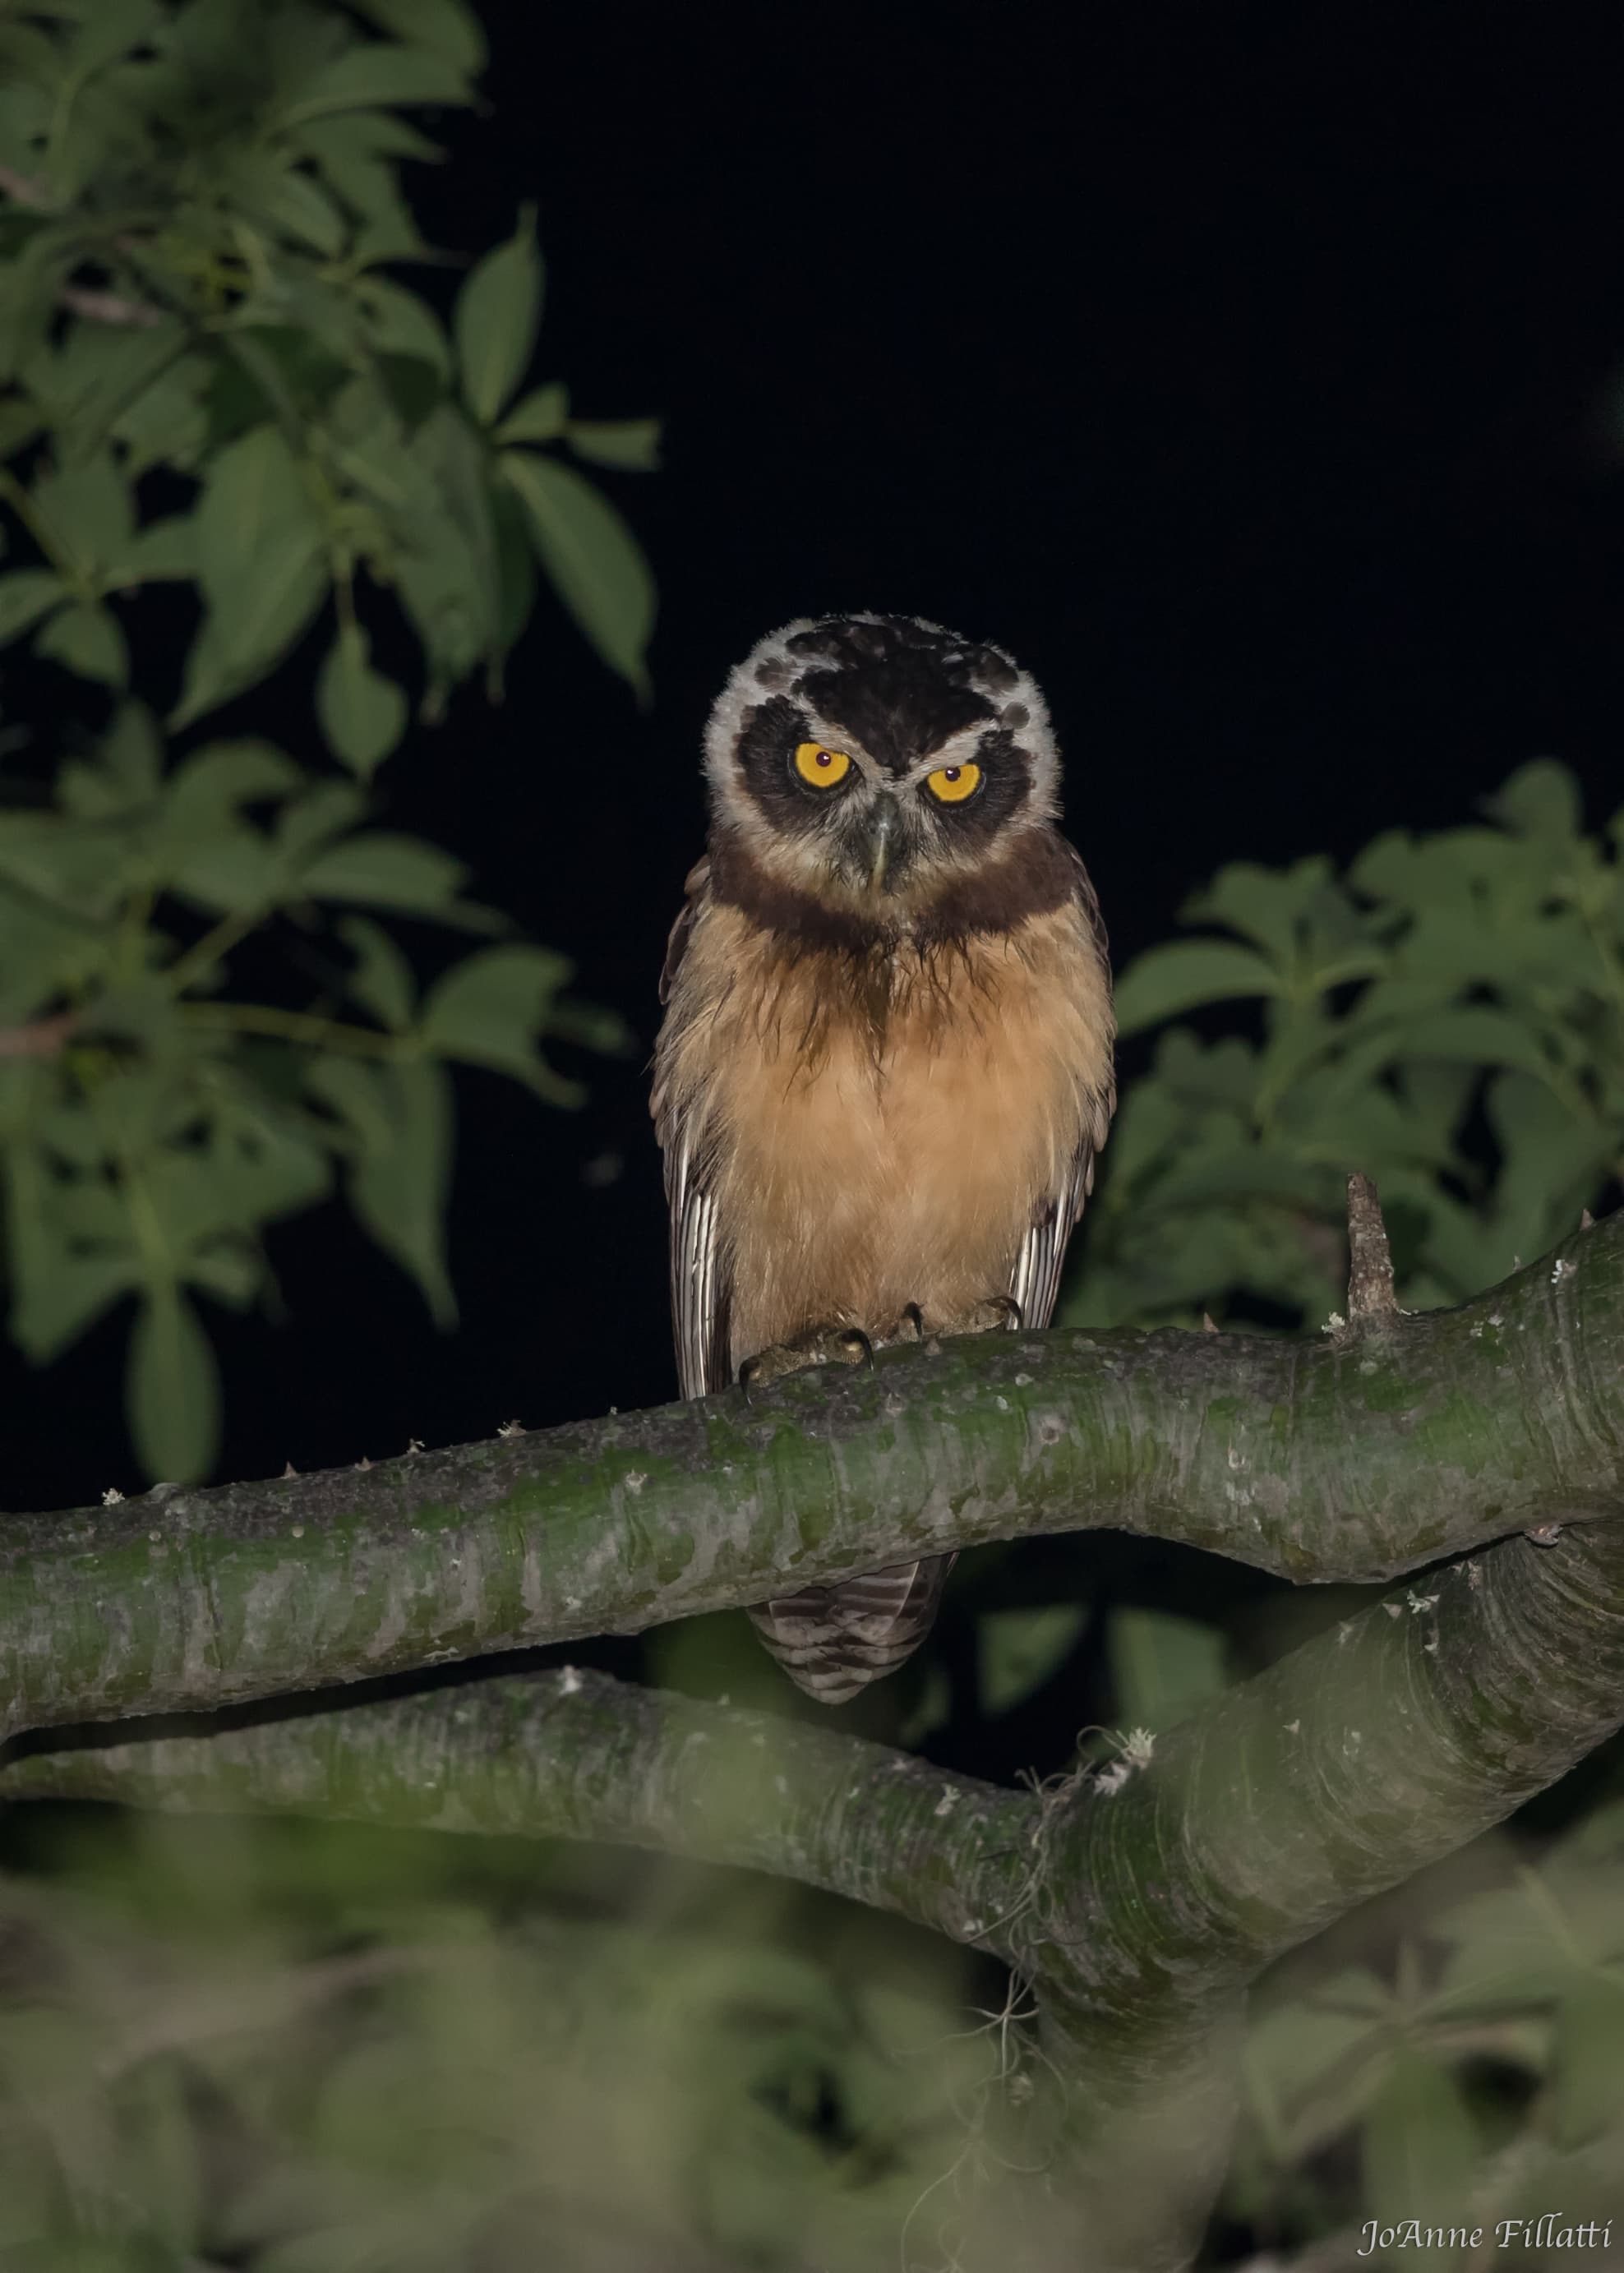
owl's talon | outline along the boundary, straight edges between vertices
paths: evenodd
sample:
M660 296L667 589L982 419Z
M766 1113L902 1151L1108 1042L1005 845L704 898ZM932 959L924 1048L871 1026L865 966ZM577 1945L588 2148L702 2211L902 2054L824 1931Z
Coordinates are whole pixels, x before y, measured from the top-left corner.
M912 1339L918 1343L925 1340L926 1332L922 1310L917 1302L909 1302L904 1307L899 1318L899 1325L905 1324L912 1328Z
M738 1369L738 1383L748 1406L754 1409L753 1387L771 1384L794 1373L830 1363L867 1366L872 1372L875 1364L874 1346L868 1335L855 1326L831 1324L813 1329L782 1344L773 1345L744 1360Z

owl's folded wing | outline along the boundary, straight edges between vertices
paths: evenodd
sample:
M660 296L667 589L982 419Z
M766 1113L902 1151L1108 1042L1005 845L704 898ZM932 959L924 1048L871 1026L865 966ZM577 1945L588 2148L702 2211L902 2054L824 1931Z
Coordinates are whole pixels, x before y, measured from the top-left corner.
M1105 1115L1101 1114L1095 1131L1084 1139L1071 1158L1069 1173L1059 1189L1041 1201L1019 1249L1009 1291L1019 1307L1022 1325L1041 1330L1049 1325L1056 1304L1068 1243L1093 1184L1094 1158L1098 1143L1103 1141Z
M669 1262L673 1332L681 1393L687 1399L726 1389L733 1382L729 1330L730 1291L715 1194L708 1183L706 1152L694 1111L681 1109L667 1082L657 1076L652 1107L658 1140L663 1149L670 1233ZM668 1004L676 988L683 956L708 893L710 864L702 859L686 879L687 899L671 931L659 989L661 1004Z
M1009 1291L1020 1308L1022 1324L1041 1330L1049 1325L1056 1303L1069 1241L1093 1187L1095 1157L1104 1143L1115 1104L1114 1084L1108 1074L1104 1088L1085 1095L1083 1132L1058 1187L1041 1200L1019 1253ZM1109 986L1108 942L1094 889L1082 861L1072 850L1076 871L1078 911L1098 954L1101 970Z

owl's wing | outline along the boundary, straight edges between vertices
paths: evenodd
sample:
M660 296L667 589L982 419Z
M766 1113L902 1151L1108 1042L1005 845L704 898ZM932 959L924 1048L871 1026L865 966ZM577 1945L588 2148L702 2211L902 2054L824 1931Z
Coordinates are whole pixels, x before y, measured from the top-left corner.
M709 1186L701 1131L693 1109L684 1110L666 1080L658 1077L652 1105L658 1137L663 1150L670 1228L669 1265L673 1332L681 1394L688 1399L727 1388L732 1381L729 1329L730 1293L724 1260L715 1193ZM702 859L686 879L687 898L671 930L658 993L662 1004L670 1005L688 945L708 895L710 862Z
M1022 1324L1040 1330L1048 1326L1056 1301L1068 1243L1093 1187L1095 1157L1105 1140L1115 1103L1115 1084L1108 1079L1107 1087L1086 1096L1082 1135L1058 1186L1041 1200L1019 1254L1009 1291L1020 1308ZM1074 852L1078 906L1091 933L1109 987L1108 941L1092 882L1079 857Z

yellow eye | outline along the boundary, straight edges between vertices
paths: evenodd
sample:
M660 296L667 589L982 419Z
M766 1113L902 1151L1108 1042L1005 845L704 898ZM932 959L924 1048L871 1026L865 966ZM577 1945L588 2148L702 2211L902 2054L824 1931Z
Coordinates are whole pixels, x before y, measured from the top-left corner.
M794 754L794 765L799 776L809 785L821 789L832 787L842 780L850 769L851 761L847 754L830 748L818 743L808 741L798 745Z
M938 769L927 776L927 785L935 798L946 804L962 803L974 794L981 781L981 769L972 761Z

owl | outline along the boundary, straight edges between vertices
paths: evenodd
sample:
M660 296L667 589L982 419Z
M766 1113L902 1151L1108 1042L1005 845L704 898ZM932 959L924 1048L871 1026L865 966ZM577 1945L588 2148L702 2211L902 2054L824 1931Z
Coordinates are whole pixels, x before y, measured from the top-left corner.
M708 855L692 870L665 962L652 1107L665 1162L674 1335L683 1395L756 1386L804 1365L861 1360L895 1342L1049 1322L1068 1240L1082 1210L1114 1105L1113 1020L1105 935L1086 868L1056 827L1059 761L1042 695L1005 652L915 618L862 613L797 620L762 641L733 674L710 715L703 747L710 812ZM936 1557L777 1594L749 1611L763 1641L794 1682L815 1699L838 1705L901 1663L930 1629L952 1558Z

